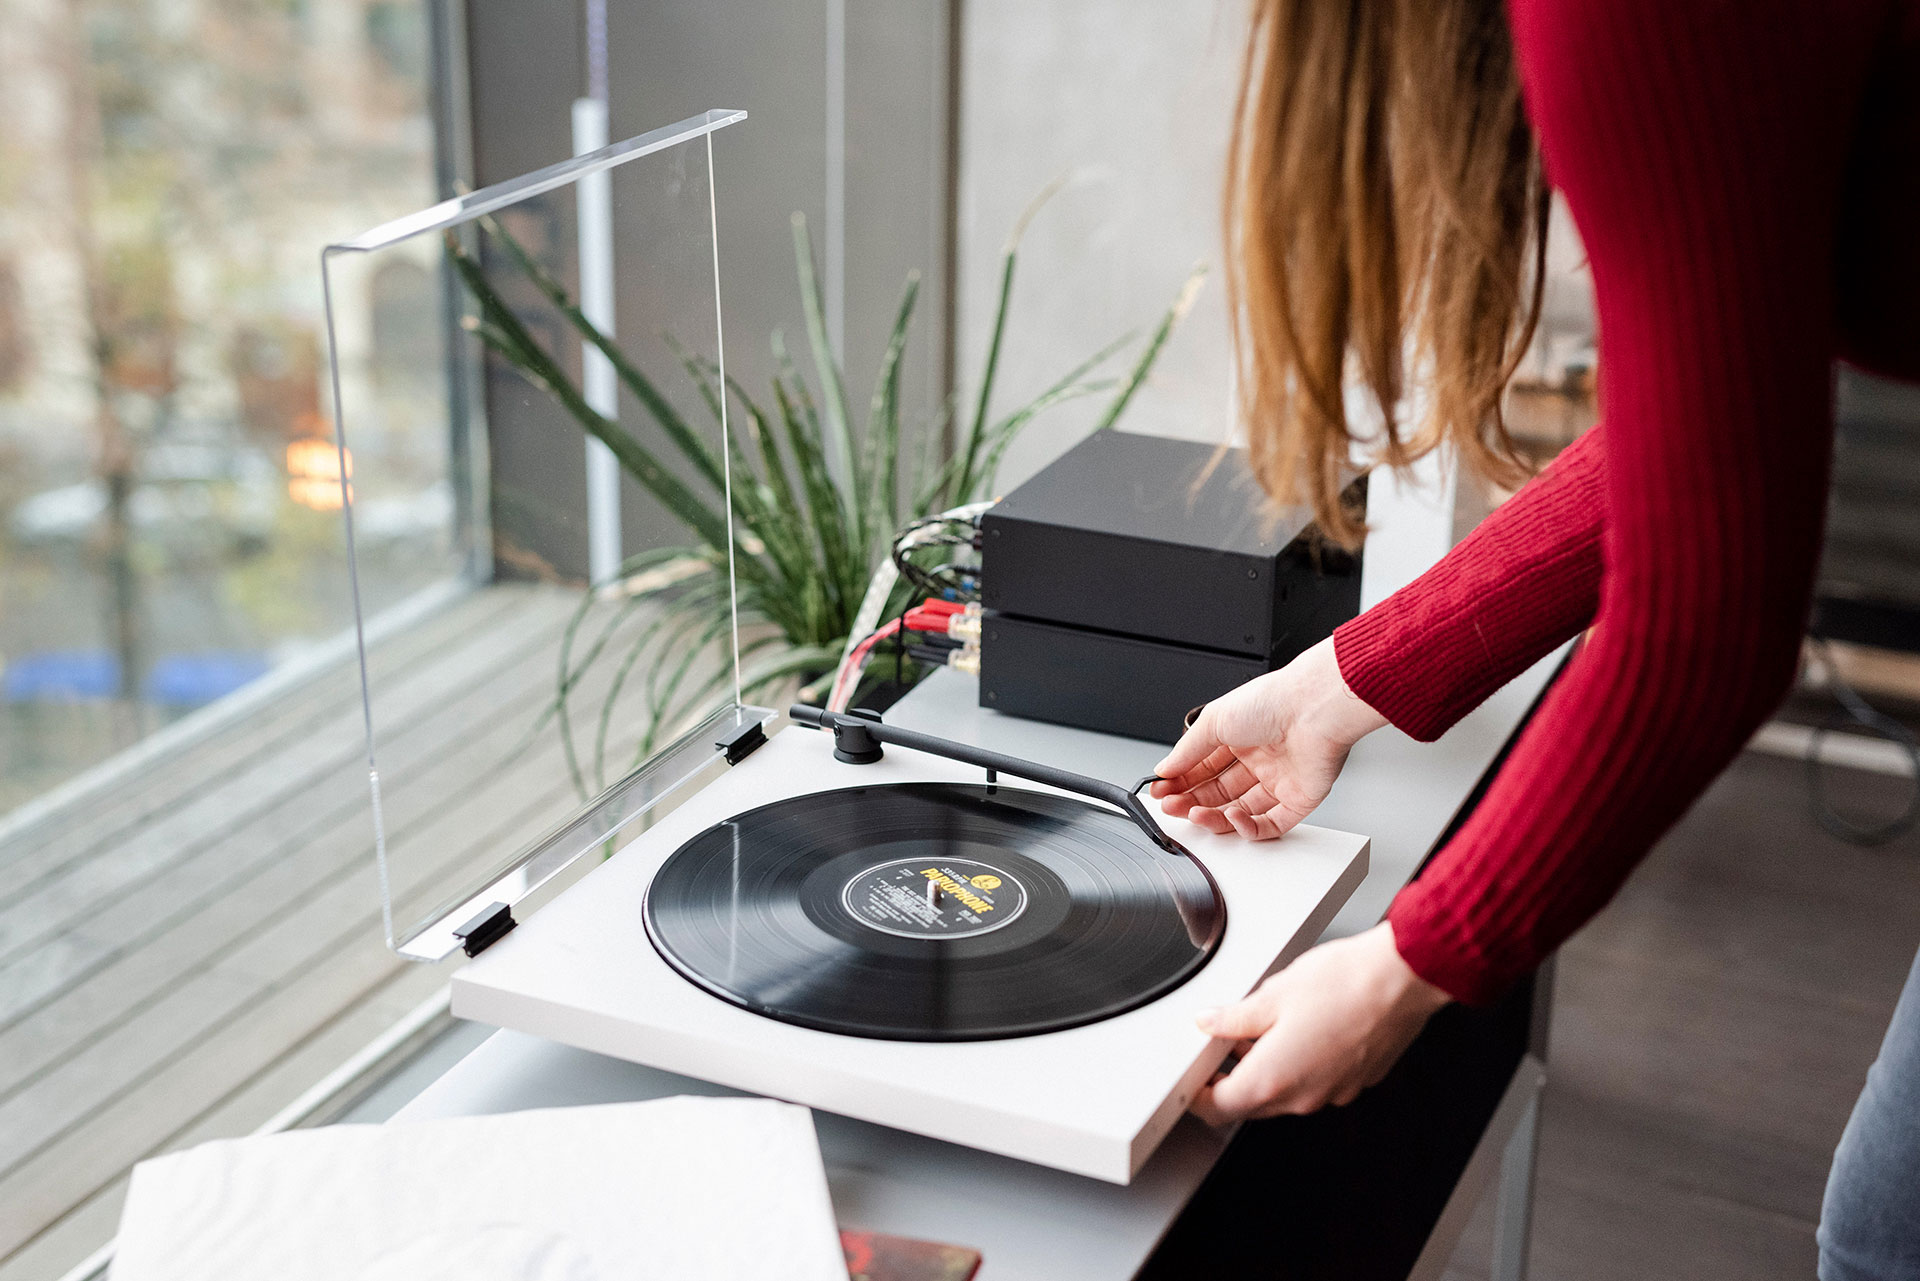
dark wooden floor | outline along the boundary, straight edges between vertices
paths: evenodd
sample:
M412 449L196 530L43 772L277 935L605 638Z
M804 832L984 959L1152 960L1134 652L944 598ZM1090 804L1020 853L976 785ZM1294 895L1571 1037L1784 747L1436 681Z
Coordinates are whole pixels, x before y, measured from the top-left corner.
M1562 952L1542 1131L1531 1268L1535 1281L1813 1277L1814 1233L1827 1165L1920 940L1920 834L1868 851L1830 838L1811 821L1800 762L1747 753L1653 854L1612 906ZM1835 800L1884 814L1899 810L1908 781L1849 771L1832 775ZM1492 1214L1483 1204L1449 1269L1450 1281L1486 1277Z

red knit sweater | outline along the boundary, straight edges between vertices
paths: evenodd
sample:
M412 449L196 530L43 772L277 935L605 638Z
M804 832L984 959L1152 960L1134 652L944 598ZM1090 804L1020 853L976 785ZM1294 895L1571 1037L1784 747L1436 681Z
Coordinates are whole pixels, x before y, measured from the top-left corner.
M1551 178L1567 199L1589 254L1598 313L1604 426L1585 437L1422 578L1336 632L1337 662L1352 689L1405 732L1429 740L1560 641L1593 627L1473 816L1388 912L1402 956L1423 977L1463 1001L1485 1002L1534 966L1604 905L1645 852L1722 770L1786 692L1795 671L1822 531L1832 442L1830 360L1846 352L1913 373L1920 278L1914 87L1920 80L1920 28L1911 2L1809 3L1791 0L1512 0L1511 20L1527 101Z

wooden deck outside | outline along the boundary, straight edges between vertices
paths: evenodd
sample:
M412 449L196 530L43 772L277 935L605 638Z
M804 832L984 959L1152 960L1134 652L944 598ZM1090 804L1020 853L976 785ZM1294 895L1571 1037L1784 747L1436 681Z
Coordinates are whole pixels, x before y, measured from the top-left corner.
M423 967L394 959L381 938L357 680L351 662L319 674L240 720L64 806L0 843L0 847L0 1281L57 1277L112 1236L130 1166L150 1155L255 1128L444 984L452 963ZM576 596L554 588L517 586L476 590L374 647L372 658L381 694L381 764L397 894L421 903L453 890L461 870L496 859L543 831L569 803L572 790L554 732L516 754L554 688L558 642ZM590 706L610 673L603 670L582 698Z

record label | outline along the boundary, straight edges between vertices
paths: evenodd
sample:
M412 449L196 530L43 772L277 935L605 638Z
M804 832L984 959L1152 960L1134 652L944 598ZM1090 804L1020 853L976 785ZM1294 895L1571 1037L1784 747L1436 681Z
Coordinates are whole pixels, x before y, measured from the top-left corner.
M986 933L1017 920L1026 905L1026 890L1019 880L1003 869L973 860L948 859L937 862L919 861L883 863L851 877L842 893L843 904L857 922L884 933L905 938L962 938Z

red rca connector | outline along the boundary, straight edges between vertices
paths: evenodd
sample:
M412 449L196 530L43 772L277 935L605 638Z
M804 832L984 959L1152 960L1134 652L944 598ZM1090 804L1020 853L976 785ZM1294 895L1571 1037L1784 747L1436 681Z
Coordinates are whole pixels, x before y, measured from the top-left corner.
M928 597L921 605L907 611L903 620L906 628L926 634L952 636L964 640L964 621L978 607ZM953 630L957 622L963 629L960 633Z
M963 611L954 615L948 620L947 635L970 645L977 645L982 638L983 611L982 606L977 603L969 603Z

